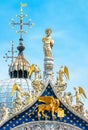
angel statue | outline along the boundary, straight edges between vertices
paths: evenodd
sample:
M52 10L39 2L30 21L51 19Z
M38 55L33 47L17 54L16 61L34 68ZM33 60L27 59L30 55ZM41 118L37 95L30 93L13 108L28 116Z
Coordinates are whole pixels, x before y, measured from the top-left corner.
M42 40L44 43L43 50L44 48L44 53L45 57L52 57L52 49L54 42L55 41L51 38L50 33L51 35L52 31L49 27L48 30L47 28L45 32L46 34L46 38L45 36Z
M32 80L32 85L36 91L40 91L43 85L42 81L40 81L41 77L40 73L40 69L39 69L38 65L33 65L35 64L31 65L30 69L29 70L29 77L30 79L34 71L35 75L33 82Z
M24 100L23 99L24 96L25 98L30 95L29 94L28 92L25 92L21 89L20 84L18 85L15 83L12 88L12 97L16 91L16 98L13 103L14 108L14 112L16 112L22 109L25 104Z
M70 79L69 76L69 72L67 67L65 66L61 66L59 72L57 72L58 76L57 75L57 80L56 84L58 87L58 92L61 91L65 90L66 86L66 84L64 80L66 80L63 78L67 77L65 78L69 80Z
M20 85L18 85L15 83L12 88L12 95L13 97L15 90L16 92L16 98L13 103L14 109L13 113L14 112L18 112L17 111L21 110L22 106L23 106L22 95L22 91L20 87Z
M74 106L75 110L82 114L83 112L84 114L84 107L83 109L84 104L81 100L81 98L87 98L87 97L82 87L78 86L80 87L75 88L77 87L74 87L75 93L75 95L74 95L76 98L76 105Z
M78 86L80 87L75 88L77 87L74 87L76 99L76 104L78 104L82 103L81 98L82 97L83 98L87 98L87 97L82 87Z
M38 66L39 65L34 65L33 63L29 69L29 77L30 79L33 73L34 71L35 73L35 80L39 80L41 78L40 71L40 70Z

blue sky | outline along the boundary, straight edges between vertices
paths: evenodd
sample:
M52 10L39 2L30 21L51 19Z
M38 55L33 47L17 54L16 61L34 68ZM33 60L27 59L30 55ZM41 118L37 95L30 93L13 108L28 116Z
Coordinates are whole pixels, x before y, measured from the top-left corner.
M52 31L52 36L55 42L53 49L54 63L54 68L55 76L60 67L60 65L65 65L69 68L70 76L70 80L68 83L68 89L66 90L70 91L70 90L74 92L73 87L76 86L82 86L86 92L86 93L88 97L88 44L88 0L36 0L22 0L24 1L16 0L4 0L0 2L0 55L1 56L0 61L0 79L5 79L9 78L8 73L8 64L10 64L10 60L8 60L8 63L5 63L3 57L6 52L11 49L11 42L9 41L13 40L14 42L15 50L19 43L19 36L14 33L18 30L17 26L14 31L10 29L12 28L7 24L10 22L11 18L14 18L16 22L17 21L16 14L19 14L20 3L23 2L23 3L27 3L28 7L24 8L24 13L28 13L28 18L24 19L27 20L31 18L35 24L35 25L31 31L27 27L23 28L29 32L27 35L23 35L24 40L24 44L26 48L27 49L23 52L26 58L30 63L30 64L34 63L39 65L39 66L43 73L43 52L42 45L43 47L42 38L45 34L44 32L46 28L52 28L53 32Z

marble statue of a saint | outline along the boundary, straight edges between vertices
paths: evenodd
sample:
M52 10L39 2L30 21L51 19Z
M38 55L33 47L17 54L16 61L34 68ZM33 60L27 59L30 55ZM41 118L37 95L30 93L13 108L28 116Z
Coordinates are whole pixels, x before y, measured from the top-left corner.
M42 41L44 42L44 47L43 45L44 52L44 56L47 57L52 57L52 49L54 42L55 41L51 38L50 34L52 33L52 30L50 29L46 29L45 34L46 32L46 37L43 37Z

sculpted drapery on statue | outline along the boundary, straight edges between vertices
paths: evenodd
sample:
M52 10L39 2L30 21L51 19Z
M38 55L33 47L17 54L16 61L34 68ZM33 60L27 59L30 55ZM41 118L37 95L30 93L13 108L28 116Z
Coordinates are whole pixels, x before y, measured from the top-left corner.
M46 37L43 37L42 41L44 42L44 47L43 45L44 52L44 56L47 57L52 57L52 49L54 42L55 41L51 38L50 34L52 33L52 30L50 29L46 29L45 34L46 32Z

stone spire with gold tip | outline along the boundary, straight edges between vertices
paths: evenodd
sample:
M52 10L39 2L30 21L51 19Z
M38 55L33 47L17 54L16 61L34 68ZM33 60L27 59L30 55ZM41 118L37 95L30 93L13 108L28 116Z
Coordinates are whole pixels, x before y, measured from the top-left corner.
M20 33L19 44L17 48L17 49L19 52L18 56L14 62L12 62L12 64L10 66L9 70L10 78L28 78L28 74L30 65L26 59L24 57L23 52L25 48L23 44L23 38L22 34L25 33L26 33L28 32L23 30L23 26L29 26L30 29L33 25L33 22L32 24L30 19L27 23L25 22L23 22L24 17L28 16L25 14L23 14L23 7L27 6L27 4L21 4L20 7L20 15L15 15L21 20L19 22L15 22L13 18L10 24L12 25L12 29L14 29L14 26L19 25L20 28L19 31L15 32L18 34Z

